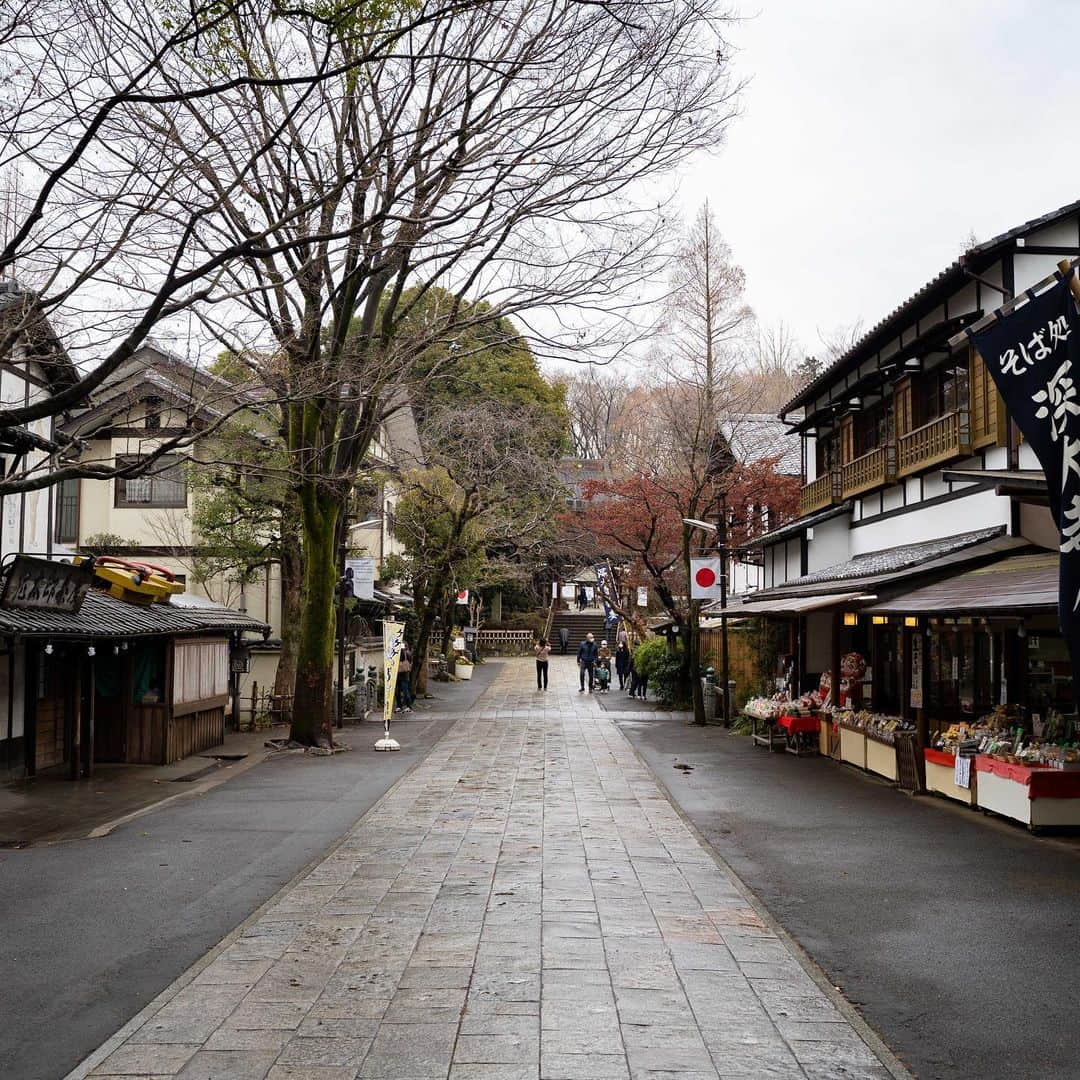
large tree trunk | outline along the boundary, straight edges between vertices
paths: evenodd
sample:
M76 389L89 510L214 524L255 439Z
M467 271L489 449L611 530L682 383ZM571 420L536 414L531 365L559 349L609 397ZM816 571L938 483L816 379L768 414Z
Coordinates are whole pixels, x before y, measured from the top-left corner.
M418 633L415 647L411 678L414 693L419 696L427 692L428 667L427 656L437 608L429 597L421 608Z
M318 745L321 732L325 734L328 742L332 742L333 670L335 638L335 588L338 576L336 541L340 502L327 493L316 490L308 483L302 494L302 540L304 557L303 592L297 651L297 665L291 734L294 740L305 745Z
M280 572L281 606L281 648L274 686L274 696L281 704L281 720L291 725L293 713L293 697L296 679L303 578L303 567L299 520L294 507L286 506L282 512Z

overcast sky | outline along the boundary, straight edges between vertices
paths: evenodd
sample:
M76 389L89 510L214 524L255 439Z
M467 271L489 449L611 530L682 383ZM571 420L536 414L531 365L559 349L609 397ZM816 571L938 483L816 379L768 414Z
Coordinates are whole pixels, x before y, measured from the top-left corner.
M821 351L817 334L862 318L870 326L956 257L970 232L982 240L1080 197L1080 149L1076 52L1080 34L1080 4L1070 0L913 0L899 5L858 0L761 0L760 14L744 22L733 34L738 72L751 80L724 150L686 171L680 197L689 216L707 197L748 280L749 299L763 323L786 322L809 352Z

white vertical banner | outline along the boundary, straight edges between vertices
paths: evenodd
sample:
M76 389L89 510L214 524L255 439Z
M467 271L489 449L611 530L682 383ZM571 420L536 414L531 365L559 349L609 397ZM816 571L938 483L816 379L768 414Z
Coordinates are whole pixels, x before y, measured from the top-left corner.
M404 642L405 624L384 620L383 625L384 669L384 739L377 742L376 749L398 749L397 744L380 746L380 743L390 743L389 728L394 705L396 686L400 662L400 658Z
M369 557L346 559L346 578L352 580L353 594L359 600L374 600L375 560Z
M637 606L645 608L648 606L648 586L637 586Z

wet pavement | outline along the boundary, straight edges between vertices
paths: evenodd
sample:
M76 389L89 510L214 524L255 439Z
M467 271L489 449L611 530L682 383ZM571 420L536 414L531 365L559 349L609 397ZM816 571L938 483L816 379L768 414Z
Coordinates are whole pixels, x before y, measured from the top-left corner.
M800 758L752 747L750 739L657 716L647 721L620 718L621 727L707 841L816 961L916 1075L937 1080L1065 1080L1080 1075L1080 1030L1074 1021L1075 981L1080 962L1080 857L1076 838L1030 836L1023 828L934 796L911 797L861 771L818 757Z
M160 1076L326 1080L587 1080L881 1078L906 1075L843 1001L827 988L678 813L613 720L591 696L578 694L573 660L554 659L550 692L536 692L532 661L505 661L489 687L419 763L319 861L195 965L86 1061L72 1076Z

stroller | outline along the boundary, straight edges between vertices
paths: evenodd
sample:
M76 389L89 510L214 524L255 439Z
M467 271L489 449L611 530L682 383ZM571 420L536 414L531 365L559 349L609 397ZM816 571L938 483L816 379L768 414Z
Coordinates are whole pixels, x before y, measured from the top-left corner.
M611 677L611 673L610 660L605 658L599 661L596 668L597 693L605 694L609 692Z

